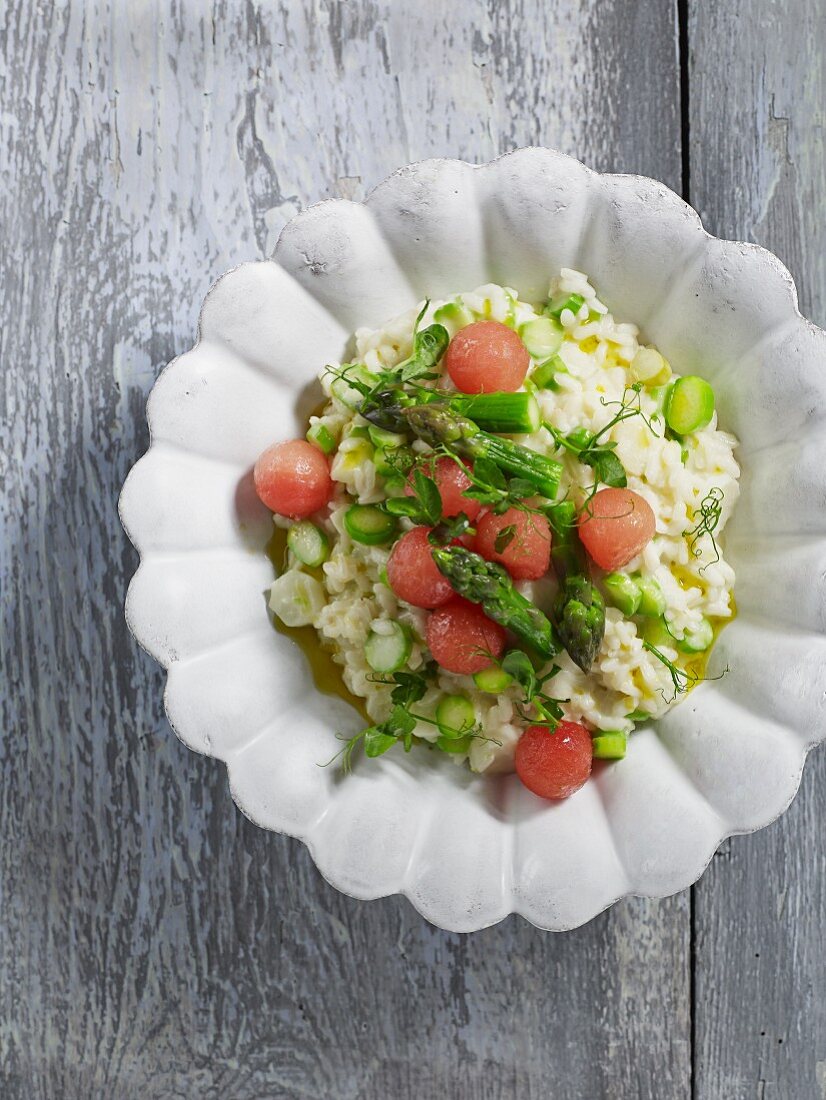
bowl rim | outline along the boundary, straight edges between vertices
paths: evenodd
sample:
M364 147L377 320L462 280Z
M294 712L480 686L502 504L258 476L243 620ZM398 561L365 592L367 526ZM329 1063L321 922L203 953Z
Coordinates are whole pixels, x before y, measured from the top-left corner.
M519 897L509 894L507 911L455 927L428 914L422 902L404 882L398 889L359 889L351 883L343 887L322 864L315 838L297 829L264 824L246 805L234 782L227 762L193 743L178 726L168 707L168 663L153 653L138 619L140 613L135 609L135 579L145 559L137 544L125 503L128 487L139 462L149 453L156 442L150 411L152 394L161 379L184 357L197 350L203 339L202 327L205 312L223 281L244 268L270 264L281 267L276 257L283 238L296 224L323 208L370 207L372 199L397 181L428 168L438 169L455 164L481 173L508 160L535 152L584 169L588 176L607 181L627 181L648 188L652 186L675 202L678 210L700 230L704 242L721 242L755 256L778 276L787 293L795 323L825 338L826 331L800 312L798 291L792 274L774 252L754 242L716 236L707 230L698 211L664 182L639 173L599 172L566 153L545 146L531 145L511 149L485 162L472 162L452 157L431 157L401 165L368 190L363 200L328 197L309 204L286 221L269 256L243 261L226 269L211 282L200 305L193 343L165 364L155 377L144 404L149 438L147 449L133 460L116 501L119 519L127 537L138 554L138 564L129 579L124 606L125 623L138 646L165 670L163 702L165 717L174 734L188 750L217 760L226 770L230 794L238 811L260 829L291 837L305 845L320 876L337 891L362 902L395 896L405 897L419 915L430 924L450 932L466 934L494 926L514 914L542 931L559 932L570 931L588 924L624 898L669 898L694 885L702 877L721 845L732 836L746 836L768 827L786 812L797 795L808 756L823 737L800 744L799 765L794 774L789 797L779 809L771 808L764 819L747 827L726 829L714 842L698 871L694 866L684 875L673 874L678 883L672 890L646 892L632 889L621 891L580 920L544 924L522 908Z

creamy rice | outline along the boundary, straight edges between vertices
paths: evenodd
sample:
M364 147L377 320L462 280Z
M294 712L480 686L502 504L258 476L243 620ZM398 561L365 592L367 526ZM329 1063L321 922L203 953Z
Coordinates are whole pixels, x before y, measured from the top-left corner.
M606 438L616 442L616 453L626 470L628 487L649 502L656 517L656 537L622 570L656 578L665 596L667 627L677 639L707 618L718 624L732 615L733 570L707 535L692 543L685 533L696 527L699 504L713 488L722 494L721 513L714 537L718 537L737 500L739 469L734 457L736 438L717 428L716 413L708 427L680 440L665 438L659 405L649 389L640 390L640 415L615 424ZM365 658L365 643L371 628L381 633L383 624L395 619L410 627L414 640L408 667L416 671L429 658L424 638L427 612L398 601L382 577L390 549L353 542L344 528L344 513L354 500L366 504L385 499L367 440L347 437L348 428L367 423L332 393L333 374L325 370L320 378L329 401L320 417L311 418L342 439L332 463L335 493L324 525L333 548L322 568L326 602L312 622L340 665L347 689L364 699L371 719L382 722L390 711L390 688L377 682ZM564 268L549 290L580 294L585 303L575 316L567 309L560 318L566 335L559 353L568 372L557 376L558 391L541 390L536 393L544 419L565 434L579 427L596 433L612 419L632 379L630 367L642 346L636 325L615 321L584 274ZM566 717L603 730L632 731L634 711L659 717L678 700L669 669L644 646L635 622L608 606L604 639L590 673L583 673L564 652L554 660L562 669L551 683L553 696L563 699ZM467 757L475 771L511 771L515 745L525 724L516 711L522 693L517 685L494 697L475 688L472 678L440 670L417 709L430 716L441 693L461 693L472 699L483 736L473 740ZM380 329L359 329L355 335L357 360L373 371L390 369L410 356L419 306L393 319ZM456 297L475 320L488 318L518 326L540 315L537 308L518 299L514 290L489 284ZM558 447L545 427L530 436L517 437L517 443L560 460L564 468L560 490L581 505L594 473ZM551 574L540 581L517 583L519 590L548 613L557 588ZM675 644L661 644L658 650L673 662L686 663ZM435 726L419 722L415 734L433 742L440 735ZM442 301L430 301L421 324L430 324ZM451 386L445 375L439 386Z

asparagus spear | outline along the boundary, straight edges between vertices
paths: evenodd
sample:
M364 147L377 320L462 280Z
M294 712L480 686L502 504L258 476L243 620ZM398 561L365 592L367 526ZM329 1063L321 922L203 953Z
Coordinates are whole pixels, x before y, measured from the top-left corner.
M473 459L486 458L502 469L531 483L541 495L553 499L558 489L562 468L558 462L513 442L481 431L475 422L451 411L447 405L435 403L404 408L402 412L414 434L435 448L444 444L459 456Z
M404 389L405 384L421 379L437 377L432 372L444 354L450 341L449 333L443 325L437 323L419 331L418 325L430 304L426 301L416 320L414 328L413 350L410 356L391 371L384 372L378 387L368 391L362 391L366 397L358 410L366 419L380 428L395 432L407 431L407 425L401 416L401 408L412 403L410 395Z
M562 646L550 621L539 608L526 599L514 588L512 580L504 568L461 546L452 546L432 550L432 555L440 571L447 577L458 594L475 603L479 603L490 618L515 633L548 660L561 652Z
M486 431L506 435L529 434L537 431L541 426L541 411L534 395L524 392L508 393L503 391L478 394L456 394L449 399L449 409L470 419L480 428Z
M589 671L602 642L605 628L605 609L602 595L590 579L575 531L575 508L571 502L563 502L545 509L553 532L552 561L560 583L560 590L553 610L559 635L572 660L585 672Z
M449 397L448 405L450 410L467 417L483 430L499 434L511 435L532 433L541 427L541 415L535 396L524 392L512 393L493 392L475 395L458 394ZM422 388L413 396L401 386L385 386L366 396L359 408L360 414L377 426L395 432L407 432L411 429L401 413L404 408L445 399L448 395Z
M405 404L409 403L409 398L401 387L388 387L366 395L358 409L359 413L372 424L383 430L401 434L409 431L409 427L402 414Z

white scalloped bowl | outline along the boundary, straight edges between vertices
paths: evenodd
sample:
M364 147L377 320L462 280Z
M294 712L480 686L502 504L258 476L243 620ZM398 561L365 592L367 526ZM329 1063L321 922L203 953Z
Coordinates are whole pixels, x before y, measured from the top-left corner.
M696 213L666 187L643 177L596 174L570 157L531 147L479 167L445 159L414 164L391 175L363 204L334 200L314 205L285 226L271 262L245 264L222 277L206 296L195 347L165 368L148 401L152 447L131 471L120 500L122 521L142 558L127 597L127 620L139 643L167 669L166 710L175 732L190 748L225 761L235 802L256 824L303 839L324 876L337 888L363 900L400 892L432 923L459 932L481 929L515 911L544 929L577 927L623 895L667 896L695 881L724 837L761 828L786 809L798 787L807 750L826 734L826 540L826 334L799 316L792 277L773 255L755 246L718 240L706 234ZM721 635L712 661L728 675L701 686L660 722L634 734L623 763L601 768L582 790L563 804L542 803L511 777L481 778L425 753L389 754L342 778L318 765L336 751L335 730L355 731L361 722L343 701L316 692L303 654L271 628L264 605L273 570L263 551L272 521L251 490L251 464L271 441L300 434L319 393L311 385L323 363L340 358L355 327L377 325L425 297L447 296L492 281L515 287L528 300L542 299L550 277L564 265L587 272L617 318L636 322L682 373L703 373L715 386L721 423L741 439L742 495L725 539L736 572L739 616Z

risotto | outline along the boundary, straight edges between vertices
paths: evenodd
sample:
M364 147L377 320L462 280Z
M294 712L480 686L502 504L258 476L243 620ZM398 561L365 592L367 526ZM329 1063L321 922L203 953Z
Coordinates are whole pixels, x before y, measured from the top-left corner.
M564 268L542 303L525 303L508 287L488 285L446 301L428 301L376 328L356 331L354 362L326 364L319 375L327 402L309 424L306 440L274 444L256 464L256 486L279 526L288 528L285 568L273 584L269 607L288 626L311 625L338 665L347 690L363 699L372 724L344 746L344 763L357 745L370 756L428 746L479 772L517 771L526 785L545 798L565 797L587 780L593 758L621 759L636 724L660 717L700 681L716 632L733 614L734 573L722 554L720 536L739 495L735 437L718 428L712 388L699 376L678 376L656 348L642 344L637 326L615 320L584 274Z

